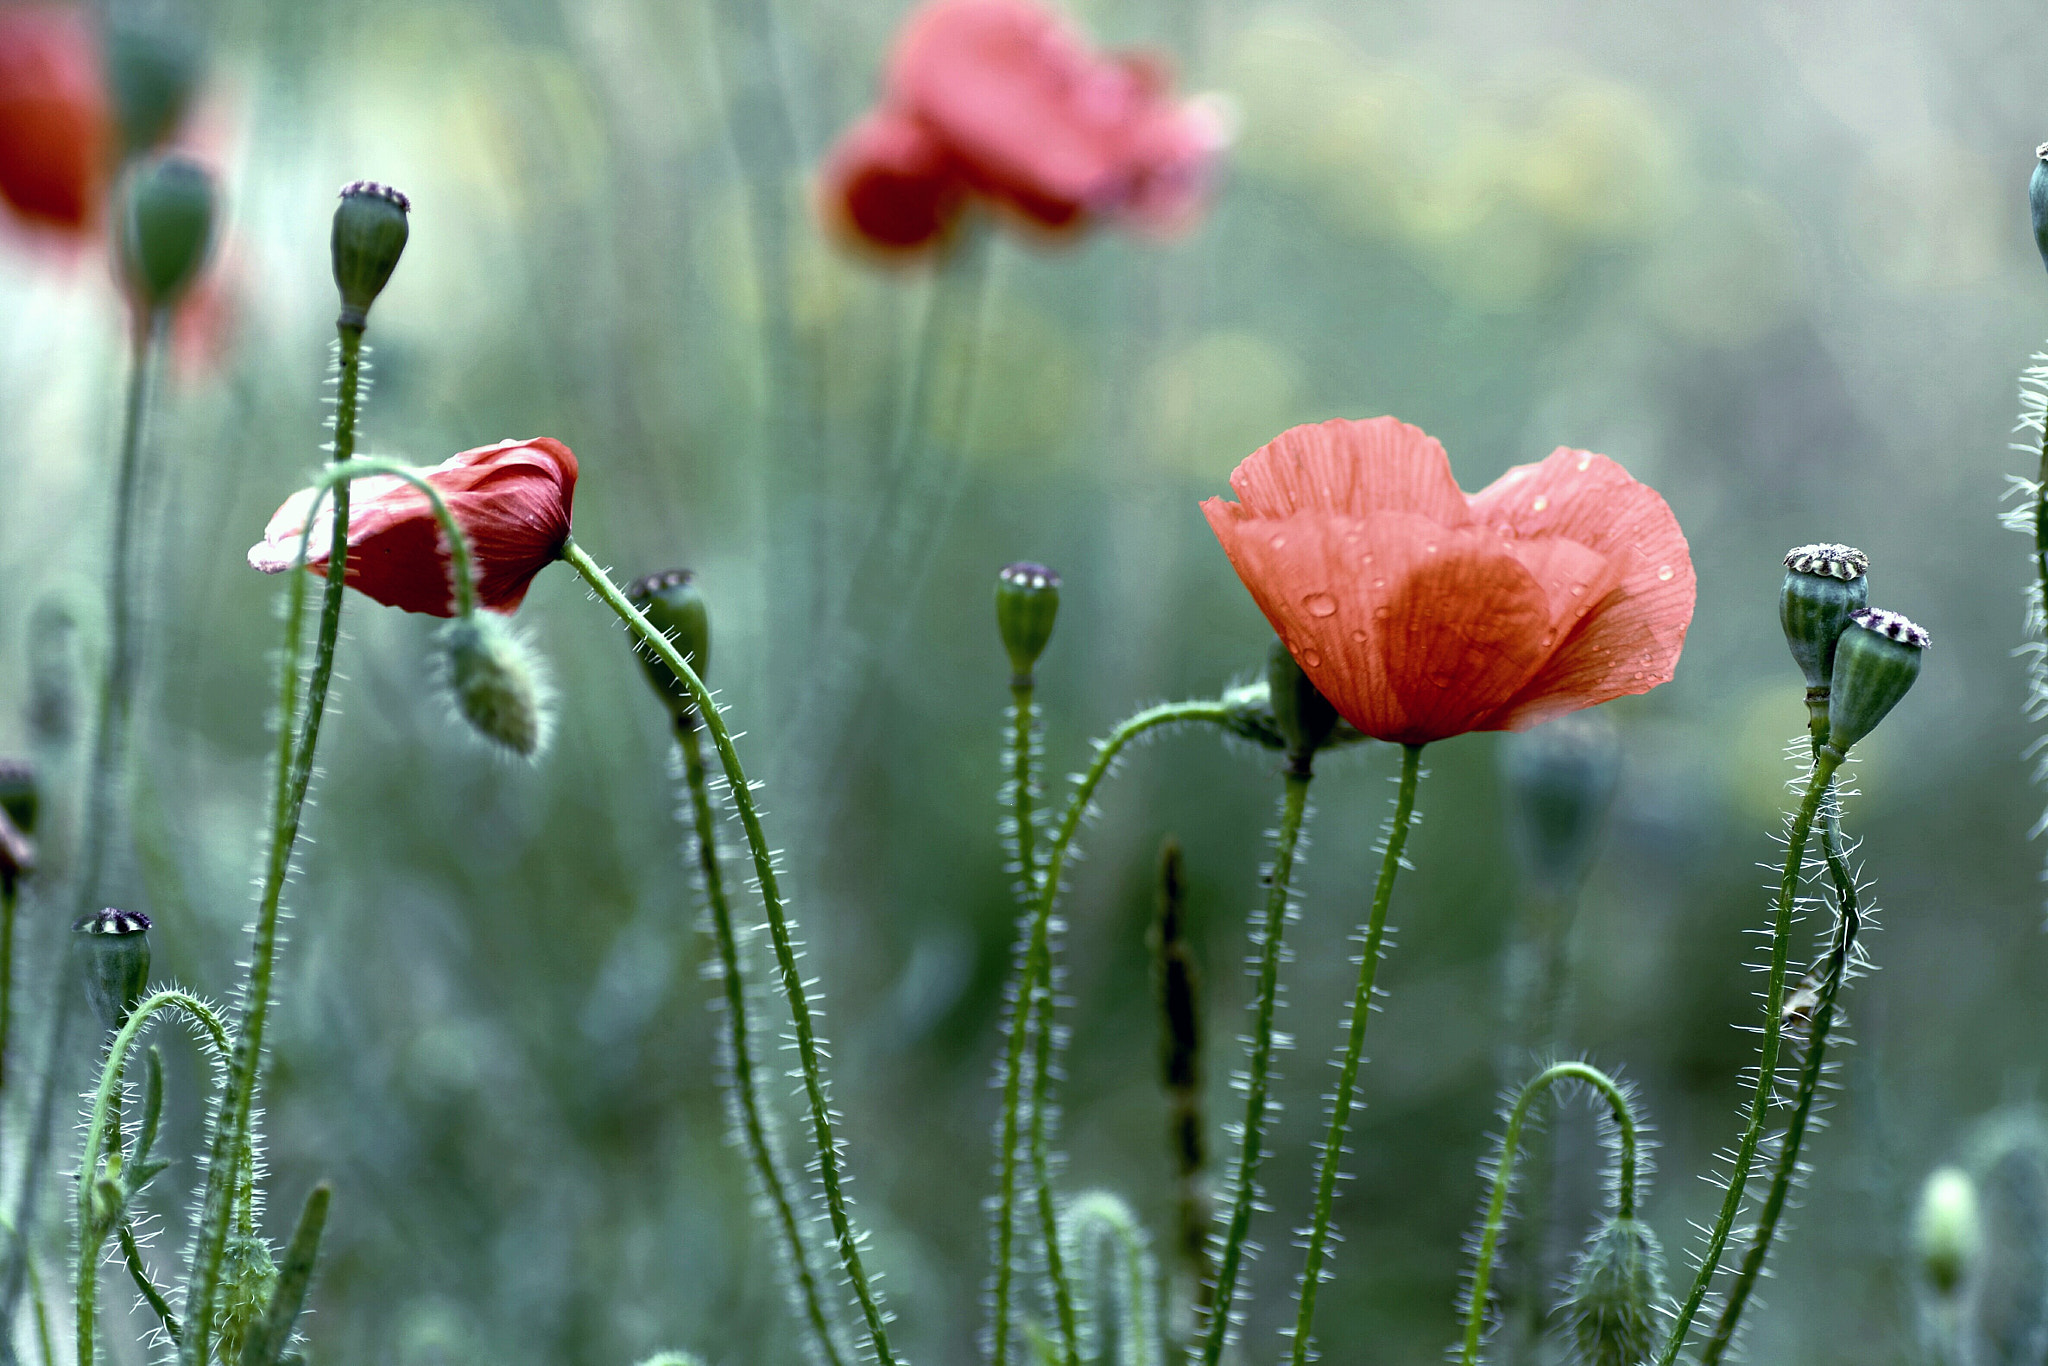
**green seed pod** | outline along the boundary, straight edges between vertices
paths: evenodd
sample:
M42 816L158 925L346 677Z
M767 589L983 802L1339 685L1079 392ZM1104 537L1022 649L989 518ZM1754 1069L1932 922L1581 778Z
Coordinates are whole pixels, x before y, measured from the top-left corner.
M1785 557L1786 573L1780 604L1781 624L1793 657L1804 674L1809 689L1824 693L1830 684L1837 644L1851 614L1868 605L1867 557L1859 550L1840 544L1820 543L1793 548Z
M409 197L391 187L363 179L343 187L333 221L331 243L334 278L341 297L340 326L360 330L366 325L368 312L398 264L409 238Z
M523 757L533 757L543 746L547 735L549 690L539 658L503 617L487 610L452 619L442 629L442 644L448 672L446 680L458 710L483 737Z
M2029 197L2034 234L2045 264L2048 264L2048 144L2042 144L2036 150L2037 160L2031 179Z
M175 306L199 275L212 246L218 194L214 176L194 159L177 153L165 153L140 162L127 178L119 237L125 275L137 307L150 314Z
M1912 1229L1912 1243L1918 1270L1928 1286L1943 1300L1955 1295L1977 1262L1984 1240L1976 1184L1960 1167L1944 1166L1931 1173L1922 1187Z
M107 908L74 923L74 942L90 1003L106 1031L119 1030L146 991L150 967L150 948L147 935L152 923L146 914Z
M124 156L134 156L148 151L168 138L183 118L203 66L199 46L189 32L162 24L144 23L125 16L111 23L106 39L106 64Z
M280 1274L268 1245L260 1238L239 1234L228 1239L221 1271L221 1291L215 1329L222 1362L240 1362L247 1340L263 1323Z
M701 681L707 676L709 660L709 610L690 570L677 569L644 575L628 584L625 595L671 643ZM694 724L695 702L689 690L654 651L636 640L633 644L651 686L680 724Z
M1562 1310L1569 1316L1581 1366L1637 1366L1651 1357L1661 1343L1660 1309L1665 1298L1664 1259L1657 1237L1647 1224L1634 1218L1609 1217L1589 1240L1575 1265Z
M1268 688L1275 726L1286 742L1291 758L1304 772L1310 758L1331 736L1339 719L1336 710L1302 671L1283 641L1275 639L1270 651L1268 663Z
M1061 577L1046 566L1029 562L1018 562L1001 569L995 592L996 619L1000 635L1011 662L1015 678L1029 681L1036 663L1052 636L1059 605Z
M24 834L34 834L39 809L39 791L34 764L24 760L0 758L0 812L4 812Z
M1841 756L1877 726L1911 687L1921 669L1922 657L1931 640L1928 633L1900 614L1876 608L1853 613L1838 645L1829 705L1829 747Z
M1563 895L1575 889L1584 878L1598 844L1617 786L1623 752L1614 724L1601 711L1587 710L1562 717L1527 732L1507 736L1501 748L1501 764L1515 851L1530 882L1550 895Z

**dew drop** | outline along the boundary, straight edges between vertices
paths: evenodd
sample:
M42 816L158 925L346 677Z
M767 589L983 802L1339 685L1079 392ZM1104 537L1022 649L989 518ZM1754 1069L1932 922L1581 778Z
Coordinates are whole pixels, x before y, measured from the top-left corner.
M1577 597L1582 596L1585 590L1585 586L1582 582L1578 584L1573 584L1570 588L1570 592L1572 596Z
M1533 510L1540 513L1546 510L1549 505L1549 501L1546 495L1538 495L1533 502Z
M1383 605L1374 609L1373 617L1377 620L1386 620L1390 615L1390 607Z
M1304 597L1303 605L1311 615L1324 618L1334 615L1337 609L1337 603L1329 593L1315 592Z
M1375 577L1372 581L1372 587L1375 589L1384 589L1386 582L1385 577Z
M1581 453L1576 465L1578 471L1583 472L1588 469L1592 458L1591 453Z
M1368 640L1368 636L1366 632L1355 628L1350 634L1353 642L1363 644Z
M1271 544L1273 548L1278 549L1284 548L1286 544L1286 537L1282 534L1275 533L1271 539Z
M1667 565L1659 568L1657 576L1660 581L1670 581L1674 576L1675 572L1672 566Z
M1319 652L1311 648L1302 650L1301 661L1306 668L1312 669L1319 667L1323 661Z
M1425 542L1424 549L1426 554L1437 554L1439 548L1437 543L1433 542Z

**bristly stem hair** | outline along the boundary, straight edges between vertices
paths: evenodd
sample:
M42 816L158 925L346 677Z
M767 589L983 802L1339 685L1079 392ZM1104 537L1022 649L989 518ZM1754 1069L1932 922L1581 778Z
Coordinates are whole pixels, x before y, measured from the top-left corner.
M888 1341L886 1314L861 1257L861 1237L854 1230L842 1184L841 1159L831 1117L807 986L803 980L770 848L753 797L753 790L711 692L672 644L620 591L603 569L572 539L564 544L562 556L649 651L661 659L691 695L728 780L732 800L748 842L784 992L788 1002L810 1115L821 1183L842 1268L861 1306L873 1355L882 1366L892 1366L896 1359Z

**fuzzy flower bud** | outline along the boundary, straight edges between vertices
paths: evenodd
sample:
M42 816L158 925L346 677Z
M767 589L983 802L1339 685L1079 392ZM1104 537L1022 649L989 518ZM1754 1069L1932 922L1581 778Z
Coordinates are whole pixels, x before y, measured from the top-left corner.
M90 1003L106 1031L119 1030L145 992L149 976L150 950L147 935L152 923L146 914L107 908L74 923L74 939Z
M367 313L393 273L408 241L410 200L400 191L373 181L359 180L342 187L333 221L331 242L334 278L341 297L340 325L360 330L366 325Z
M1665 1298L1664 1259L1659 1242L1650 1227L1639 1219L1607 1218L1579 1255L1562 1308L1569 1315L1582 1366L1637 1366L1651 1357L1661 1341L1659 1308Z
M228 1239L221 1274L221 1296L215 1325L223 1362L240 1362L247 1339L262 1326L280 1275L268 1245L260 1238L239 1234Z
M547 704L549 689L536 654L502 616L486 610L451 619L441 630L448 686L458 710L483 737L524 757L532 757L543 747L548 727Z
M1928 1286L1943 1299L1954 1295L1970 1273L1982 1250L1983 1232L1976 1186L1969 1175L1958 1167L1948 1166L1934 1170L1923 1185L1912 1229L1912 1245L1917 1267Z
M2033 230L2045 264L2048 264L2048 142L2036 148L2037 161L2031 179L2029 196Z
M1547 894L1562 895L1574 889L1586 874L1613 800L1621 767L1621 743L1612 722L1600 711L1586 710L1559 718L1530 731L1508 736L1501 749L1502 770L1515 846L1526 875Z
M136 307L151 313L174 306L194 282L207 259L212 244L218 196L214 176L198 162L182 154L166 153L140 163L127 180L119 238L124 270Z
M678 569L645 575L627 585L626 596L670 642L701 681L709 671L709 610L690 570ZM690 691L654 651L635 640L635 648L650 683L679 724L690 724L696 706Z
M1841 544L1819 543L1794 548L1785 556L1786 574L1780 602L1781 623L1790 649L1811 690L1826 690L1830 685L1837 642L1852 613L1868 605L1867 557L1861 551Z
M1877 609L1854 611L1837 647L1836 662L1829 704L1829 748L1842 755L1877 726L1911 687L1921 669L1922 657L1932 640L1927 632L1898 613Z
M1021 680L1029 679L1053 632L1059 604L1060 576L1046 566L1029 562L1018 562L1001 569L995 592L996 615L999 632L1011 662L1014 676Z
M1285 739L1293 762L1305 772L1309 759L1330 737L1338 721L1337 711L1301 669L1284 642L1276 639L1269 654L1268 684L1275 727Z

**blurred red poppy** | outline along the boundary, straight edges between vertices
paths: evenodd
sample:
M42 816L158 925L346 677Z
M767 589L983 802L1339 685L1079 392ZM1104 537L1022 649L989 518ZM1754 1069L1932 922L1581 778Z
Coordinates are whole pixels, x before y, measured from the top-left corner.
M1245 459L1230 478L1240 502L1209 499L1202 508L1242 580L1308 677L1359 731L1382 740L1419 744L1475 730L1516 730L1623 695L1645 692L1671 679L1694 608L1695 578L1685 538L1663 498L1604 456L1561 447L1540 464L1515 467L1477 495L1460 491L1441 445L1415 427L1385 417L1296 427Z
M104 190L112 153L113 126L98 37L85 9L73 5L0 5L0 195L23 219L71 233L82 233L93 225Z
M509 613L519 607L535 574L558 558L569 536L577 460L567 446L552 438L533 438L465 451L431 470L425 477L443 496L468 539L480 606ZM454 613L449 557L429 500L413 486L391 476L368 476L355 481L348 535L347 584L377 601L409 611L450 618ZM263 572L277 573L292 567L314 491L308 488L288 499L267 525L263 541L249 551L249 564ZM310 539L308 568L326 574L333 516L324 503Z
M828 158L821 183L828 218L868 245L895 251L928 247L943 239L971 197L979 197L1044 230L1071 231L1101 218L1162 232L1185 226L1201 208L1227 136L1223 117L1205 101L1174 101L1164 66L1148 56L1099 56L1056 14L1031 0L935 0L910 17L892 54L881 107L848 132Z

